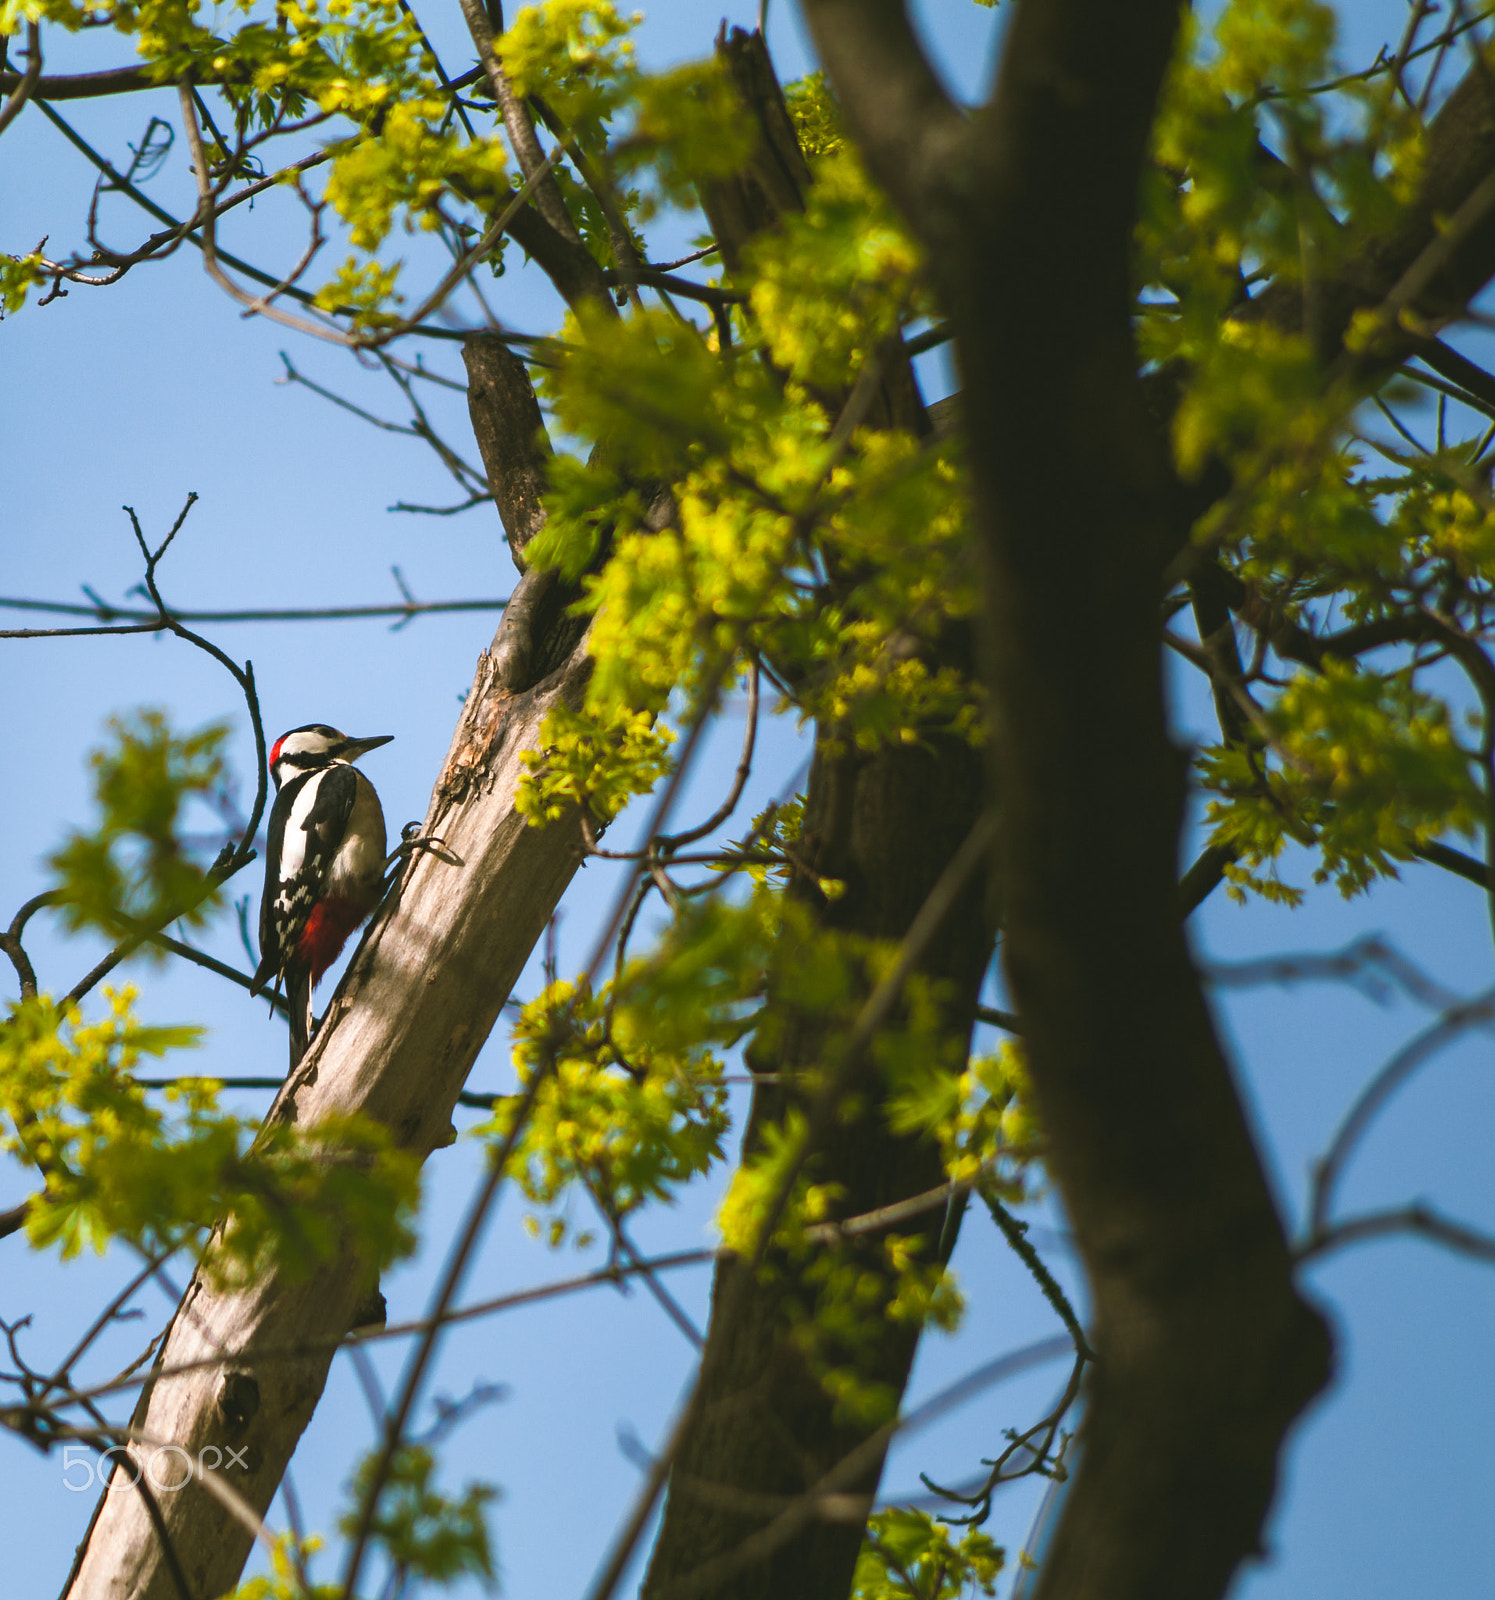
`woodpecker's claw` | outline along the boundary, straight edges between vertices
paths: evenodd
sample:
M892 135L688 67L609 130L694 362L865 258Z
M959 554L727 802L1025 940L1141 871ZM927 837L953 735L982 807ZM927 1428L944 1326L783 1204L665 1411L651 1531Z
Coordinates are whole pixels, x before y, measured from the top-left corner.
M460 867L465 865L462 859L446 845L444 841L435 836L421 836L419 822L409 822L401 831L402 843L384 860L385 871L397 863L408 861L418 852L427 852L446 864Z

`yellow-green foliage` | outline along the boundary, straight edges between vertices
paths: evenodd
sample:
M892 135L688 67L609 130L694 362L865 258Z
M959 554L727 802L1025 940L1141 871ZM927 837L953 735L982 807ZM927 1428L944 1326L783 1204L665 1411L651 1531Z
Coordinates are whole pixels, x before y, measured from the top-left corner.
M563 1242L570 1228L560 1207L578 1182L620 1219L648 1200L667 1200L672 1190L706 1170L720 1156L727 1125L719 1064L703 1050L671 1051L639 1031L627 1006L619 1006L609 1021L603 997L568 983L555 983L525 1007L515 1027L514 1062L522 1086L542 1079L533 1105L510 1157L510 1169L527 1198L551 1211L547 1233L553 1245ZM494 1118L477 1131L497 1145L510 1136L520 1099L513 1097L496 1104Z
M751 150L751 135L728 75L715 59L688 63L654 74L636 67L631 34L643 15L622 16L613 6L593 0L548 0L519 12L498 45L505 66L520 93L543 98L588 155L608 158L619 177L641 179L648 185L643 196L630 191L625 199L641 221L652 217L662 201L691 200L691 185L726 175L738 167ZM626 133L608 149L608 135L620 115L627 122ZM575 211L586 204L578 190Z
M621 153L621 168L636 175L647 169L653 179L653 192L640 211L646 221L660 201L693 201L692 186L726 177L738 169L751 153L754 138L726 70L715 58L686 64L638 81L632 132Z
M1282 624L1308 632L1443 613L1454 641L1461 629L1479 630L1491 565L1488 466L1475 464L1473 442L1439 439L1427 452L1373 440L1399 471L1377 477L1366 471L1371 434L1355 411L1360 392L1335 386L1339 329L1318 328L1315 284L1343 270L1348 240L1358 249L1397 221L1421 174L1426 142L1420 114L1400 95L1390 70L1347 77L1337 56L1334 10L1320 0L1230 0L1207 33L1197 18L1186 24L1154 133L1155 166L1145 181L1137 248L1141 353L1180 385L1173 440L1178 467L1188 477L1227 467L1235 487L1194 530L1246 590L1248 617L1269 633ZM1199 768L1218 842L1240 850L1231 885L1295 904L1300 892L1279 879L1276 863L1290 841L1319 853L1315 878L1354 894L1438 834L1472 829L1483 805L1471 756L1455 737L1460 690L1447 670L1435 678L1405 652L1388 661L1335 662L1280 689L1253 690L1267 705L1242 742L1205 753ZM1253 313L1246 302L1262 280L1303 296L1298 332ZM1350 350L1368 350L1383 333L1377 313L1366 311L1343 334ZM1401 408L1417 393L1399 378L1382 386L1381 400ZM1266 660L1277 680L1294 670Z
M605 824L613 819L635 794L646 793L669 768L668 751L676 736L649 711L616 711L610 718L590 716L559 705L549 713L542 728L542 749L524 752L521 758L527 771L516 795L516 808L536 827L563 817L575 806L584 807L595 821Z
M404 1445L392 1458L369 1532L371 1543L386 1556L394 1572L445 1587L471 1577L490 1590L496 1587L496 1561L486 1520L486 1508L498 1498L498 1489L486 1483L468 1482L459 1498L448 1497L435 1486L437 1463L432 1451L424 1445ZM309 1582L309 1568L325 1542L317 1536L299 1538L290 1531L275 1536L270 1551L271 1571L237 1586L224 1600L335 1600L343 1586ZM372 1488L380 1449L363 1455L347 1488L351 1507L338 1518L340 1530L351 1539L359 1529L359 1508Z
M844 148L818 162L806 210L756 241L749 253L751 304L774 362L795 379L833 393L843 387L916 309L924 309L919 292L921 253L852 153Z
M1195 763L1215 840L1238 853L1231 886L1295 902L1276 869L1292 842L1316 852L1315 876L1353 894L1443 833L1475 831L1489 810L1476 757L1484 716L1463 736L1458 636L1485 628L1495 574L1495 496L1475 439L1387 445L1373 431L1315 291L1406 204L1425 162L1426 133L1386 71L1341 81L1332 10L1320 0L1228 0L1209 21L1187 18L1157 118L1133 251L1140 359L1178 396L1170 447L1184 478L1223 473L1232 486L1194 533L1222 568L1239 618L1279 644L1363 624L1413 623L1391 653L1304 671L1267 651L1239 735ZM846 143L835 103L819 73L790 86L785 99L813 173L804 208L758 238L731 271L707 258L692 269L742 297L707 311L583 306L542 353L557 438L542 533L527 554L581 586L594 666L583 707L551 714L518 800L536 826L583 808L601 825L670 772L673 729L756 667L791 712L816 722L821 758L982 734L985 706L948 645L978 615L961 444L882 427L883 410L845 413L902 329L938 314L925 260ZM729 1129L720 1071L731 1050L775 1073L782 1115L762 1122L719 1210L723 1243L776 1275L802 1356L847 1417L886 1419L896 1398L872 1380L867 1358L885 1321L952 1323L960 1296L934 1258L940 1212L915 1232L840 1241L823 1226L847 1201L804 1154L808 1108L838 1068L858 1011L896 953L818 926L843 884L811 878L798 801L761 816L740 853L761 856L721 895L693 883L664 935L602 990L557 982L523 1011L515 1066L535 1105L510 1154L513 1175L554 1241L571 1236L578 1186L618 1219L670 1197L721 1158ZM374 1256L402 1247L414 1178L381 1136L357 1124L252 1136L201 1083L155 1106L131 1080L136 1060L190 1043L185 1032L139 1028L120 999L105 1022L23 1005L3 1037L4 1099L18 1130L5 1149L49 1172L30 1234L69 1253L116 1238L157 1249L232 1215L215 1258L242 1273L272 1248L303 1264L335 1248L348 1225ZM497 114L468 99L469 138L399 0L104 0L0 0L0 27L35 16L75 30L106 14L164 85L191 74L241 135L320 110L333 159L302 178L342 221L349 251L315 298L371 331L395 321L412 270L392 252L403 231L472 241L513 194ZM645 73L633 56L634 18L596 0L550 0L515 13L497 47L517 89L560 119L631 229L738 169L755 135L715 59ZM1043 1146L1017 1045L969 1060L937 986L914 980L833 1110L843 1125L874 1118L938 1151L949 1176L1021 1200L1041 1188ZM220 781L219 729L180 738L152 714L121 725L97 762L100 821L54 857L67 918L116 934L177 911L205 915L204 876L179 843L181 809ZM864 1600L991 1591L1002 1553L979 1533L959 1541L919 1512L875 1515L855 1580ZM479 1493L449 1501L432 1489L429 1459L408 1456L375 1532L413 1572L490 1575ZM611 266L617 220L563 163L555 186L590 251ZM0 299L14 312L43 278L35 256L0 257ZM1268 279L1302 303L1293 327L1248 305ZM482 1134L494 1148L514 1133L518 1096L502 1100ZM1351 350L1373 350L1385 328L1367 311L1347 331ZM295 1563L284 1547L262 1591L291 1594ZM232 145L205 128L215 173Z
M751 1260L764 1253L763 1230L774 1221L773 1248L763 1269L776 1279L797 1348L844 1418L875 1426L891 1416L898 1398L874 1372L887 1322L954 1329L964 1306L953 1276L931 1254L945 1215L937 1210L926 1232L836 1239L816 1232L816 1225L845 1212L843 1189L818 1178L813 1159L801 1165L809 1124L798 1104L791 1103L781 1122L763 1123L718 1210L724 1246ZM842 1098L837 1114L844 1121L886 1115L898 1131L940 1138L953 1171L1009 1175L1034 1154L1013 1099L1019 1068L980 1063L961 1076L960 1043L943 1024L939 990L916 977L908 982L898 1017L878 1033L870 1054L885 1091L872 1090L865 1072ZM834 1071L864 998L894 959L895 949L819 928L791 901L764 956L768 1003L755 1018L751 1057L761 1051L784 1073L779 1047L792 1036L802 1047L809 1029L820 1047L815 1065L801 1072L797 1087L813 1095ZM784 1260L794 1264L792 1284L779 1269ZM1009 1177L1009 1194L1021 1187Z
M929 1052L908 1051L899 1065L886 1105L890 1125L900 1133L925 1132L938 1140L950 1180L967 1183L980 1177L995 1182L1010 1200L1030 1198L1029 1172L1042 1157L1041 1135L1033 1109L1021 1045L1006 1039L994 1054L972 1057L958 1073Z
M207 1229L224 1222L208 1268L226 1282L246 1277L272 1255L295 1273L351 1246L382 1262L408 1250L414 1242L408 1225L417 1194L417 1163L392 1149L387 1133L376 1125L351 1118L304 1129L280 1123L251 1148L255 1126L218 1108L216 1082L192 1079L152 1100L134 1079L141 1060L196 1045L200 1029L144 1027L133 1018L134 990L107 991L109 1015L86 1024L75 1007L61 1013L45 998L19 1002L0 1031L0 1104L15 1132L0 1134L0 1149L45 1173L44 1189L27 1210L27 1233L34 1247L56 1246L64 1259L119 1238L151 1253L201 1241Z
M858 431L849 452L828 439L839 409L808 385L776 382L749 348L724 353L661 311L622 319L585 314L573 320L564 355L545 385L566 430L602 442L601 458L587 465L561 454L553 466L548 526L531 550L531 560L579 575L593 559L602 529L610 528L613 553L602 572L586 579L595 665L586 704L599 732L628 712L665 710L672 694L697 692L703 679L751 646L800 687L797 708L839 728L863 748L918 739L940 727L973 738L980 728L979 699L963 675L925 661L926 647L941 627L975 608L975 584L965 545L964 479L955 456L895 432ZM886 260L876 249L860 254L845 243L855 231L850 206L843 213L817 212L764 259L782 274L771 300L777 311L758 317L770 350L790 364L816 327L852 330L843 310L858 281L892 328L906 283L894 293L879 278ZM674 515L664 528L643 525L649 496L624 484L672 484ZM849 345L840 352L840 372L848 376L859 353ZM833 600L825 581L832 572L844 577ZM815 252L829 236L827 267Z
M490 1588L495 1584L495 1562L484 1514L486 1506L497 1498L497 1489L485 1483L468 1483L459 1499L451 1499L435 1487L436 1459L424 1445L406 1445L395 1453L371 1528L371 1537L383 1549L395 1571L418 1575L433 1584L450 1585L465 1577L477 1578ZM363 1458L349 1487L354 1506L361 1505L373 1483L375 1468L383 1451L375 1449ZM350 1539L358 1533L359 1515L351 1510L340 1518L340 1528Z
M960 1600L964 1596L994 1595L996 1580L1004 1565L1005 1552L987 1535L974 1528L965 1529L957 1543L947 1528L922 1511L892 1506L869 1517L866 1537L857 1562L852 1593L853 1600Z
M348 224L352 241L365 251L373 251L386 239L398 211L405 213L405 229L437 227L439 219L434 208L455 182L464 195L497 197L507 192L505 152L496 141L463 144L451 130L440 131L445 104L434 95L418 102L407 101L391 108L376 132L355 143L337 157L325 195ZM386 297L392 290L392 282L384 290Z
M588 0L547 0L544 4L519 10L499 42L500 56L518 95L543 97L587 150L595 150L605 140L607 124L624 102L638 76L630 34L642 19L640 12L624 17L613 6Z
M1264 85L1280 90L1303 90L1329 73L1338 24L1332 7L1317 0L1250 0L1250 4L1238 3L1224 7L1214 28L1219 49L1215 70L1216 81L1225 94L1233 98L1255 97Z
M874 1371L888 1321L954 1330L965 1308L953 1274L931 1257L931 1234L827 1237L814 1231L842 1206L844 1195L839 1185L814 1181L812 1164L800 1166L809 1128L803 1112L792 1107L780 1123L764 1122L756 1148L746 1152L717 1213L724 1246L747 1259L757 1258L771 1214L777 1213L772 1250L759 1270L776 1284L780 1308L801 1357L833 1402L838 1419L870 1427L885 1423L896 1411L898 1396ZM944 1213L935 1211L932 1227L936 1238Z
M782 1243L803 1242L803 1229L825 1219L840 1192L836 1186L812 1184L802 1171L791 1181L790 1174L800 1160L809 1130L803 1113L792 1108L781 1125L766 1124L760 1148L744 1156L718 1209L717 1220L724 1247L748 1259L756 1253L778 1197L788 1189L789 1199L774 1235Z
M1209 804L1214 841L1237 846L1249 864L1273 863L1292 839L1319 846L1323 860L1314 881L1334 881L1346 897L1364 889L1377 875L1396 876L1395 860L1410 860L1413 847L1452 829L1472 834L1483 813L1472 754L1459 745L1446 705L1415 687L1409 673L1377 674L1329 659L1322 674L1298 676L1284 689L1265 717L1273 739L1266 752L1216 748L1203 755L1206 784L1224 797ZM1292 901L1298 897L1275 880L1236 867L1232 883Z
M0 316L18 311L24 306L29 290L47 281L40 265L41 257L35 252L18 257L0 253Z
M387 267L376 261L362 261L350 255L332 280L317 293L316 302L324 310L339 310L349 313L356 329L375 329L388 326L397 320L389 308L402 302L404 297L395 290L402 270L399 262Z
M743 901L735 903L719 897L703 897L683 905L654 948L643 958L629 962L612 992L615 1010L637 1036L650 1042L653 1048L683 1056L732 1046L756 1025L770 965L781 956L781 935L786 918L798 924L801 910L761 887Z
M829 1397L838 1420L870 1428L889 1422L897 1411L899 1394L872 1370L885 1344L887 1323L954 1332L964 1315L964 1302L953 1273L929 1257L931 1238L927 1235L891 1235L868 1241L821 1243L810 1240L796 1255L797 1275L783 1302L795 1346ZM944 1213L936 1211L932 1228L936 1238Z
M256 1576L235 1588L222 1600L334 1600L340 1590L339 1585L307 1585L302 1582L302 1574L326 1542L318 1536L299 1537L288 1530L272 1536L269 1554L271 1569L269 1573Z
M228 729L216 723L186 736L174 735L163 712L143 710L131 718L110 719L111 745L90 754L99 819L90 833L74 831L48 862L55 874L63 918L69 929L97 928L114 937L137 928L154 930L170 919L200 926L214 907L205 869L192 860L178 835L182 806L191 796L208 797L221 785L224 771L221 748Z
M845 143L839 109L822 70L785 85L785 101L802 151L810 161L841 151Z

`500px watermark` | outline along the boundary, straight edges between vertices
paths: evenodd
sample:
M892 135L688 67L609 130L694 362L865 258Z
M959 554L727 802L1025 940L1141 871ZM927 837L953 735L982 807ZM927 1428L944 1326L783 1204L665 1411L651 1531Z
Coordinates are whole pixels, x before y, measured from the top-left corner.
M210 1470L249 1469L247 1446L241 1450L210 1444L200 1448L195 1459L185 1448L174 1444L132 1447L117 1443L97 1452L83 1445L66 1445L62 1451L64 1487L72 1492L84 1492L107 1485L110 1492L135 1489L143 1477L159 1492L173 1492Z

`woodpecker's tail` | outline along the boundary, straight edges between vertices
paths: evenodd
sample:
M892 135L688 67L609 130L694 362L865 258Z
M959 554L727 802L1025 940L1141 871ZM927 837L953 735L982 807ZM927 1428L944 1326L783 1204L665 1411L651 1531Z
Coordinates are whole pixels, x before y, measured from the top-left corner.
M309 1045L312 1028L312 979L309 967L294 965L286 972L287 996L290 1029L289 1064L292 1070L298 1065Z

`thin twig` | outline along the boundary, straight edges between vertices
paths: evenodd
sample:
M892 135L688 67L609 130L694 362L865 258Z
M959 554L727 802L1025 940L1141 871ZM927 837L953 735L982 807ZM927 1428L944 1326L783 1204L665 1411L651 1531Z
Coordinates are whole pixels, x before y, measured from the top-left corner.
M159 615L134 608L0 597L0 608L56 614L86 616L142 622L144 627L57 630L62 633L131 632L159 631L174 622L195 623L304 622L386 618L409 619L429 614L501 611L507 603L507 597L483 599L311 608L258 608L231 610L172 609L164 621ZM46 636L46 630L0 633L0 637Z
M216 243L215 220L204 149L190 88L185 82L178 87L182 116L197 175L202 254L208 275L246 309L321 340L358 349L375 349L418 327L441 304L460 281L493 248L538 185L543 184L561 151L559 146L532 171L499 216L470 249L464 253L412 315L379 329L349 333L317 324L272 306L264 296L252 296L235 283L221 267Z
M475 1320L598 1287L617 1286L620 1281L647 1272L656 1274L717 1263L731 1253L721 1248L701 1247L638 1260L629 1264L610 1263L601 1269L511 1293L403 1323L393 1323L331 1338L256 1349L254 1358L259 1365L294 1359L344 1347L418 1336L461 1322ZM805 1230L806 1243L827 1246L893 1226L946 1205L950 1195L970 1192L971 1183L946 1184L910 1199L836 1222L815 1224ZM160 1369L145 1378L132 1376L138 1361L121 1377L77 1392L79 1397L95 1398L241 1359L232 1352L224 1351ZM253 1086L270 1087L268 1082L256 1080ZM227 1086L237 1080L217 1080Z
M242 668L220 648L176 619L165 604L157 580L157 569L198 498L195 492L189 494L176 520L155 552L148 545L133 507L124 507L145 562L144 587L165 630L192 644L215 659L231 674L244 696L256 743L257 783L255 802L237 847L226 847L206 876L203 899L255 858L254 842L269 792L266 744L251 661ZM176 907L154 927L133 934L114 949L68 992L60 1006L74 1005L144 941L163 931L189 907Z
M1348 1245L1408 1233L1426 1238L1458 1253L1495 1264L1495 1237L1444 1217L1433 1209L1419 1202L1407 1207L1369 1213L1347 1219L1312 1235L1294 1251L1296 1261L1306 1262Z
M729 819L735 811L751 772L759 720L760 694L760 674L758 662L755 656L750 671L748 690L747 721L742 750L731 791L718 809L704 822L682 833L660 836L657 841L659 849L673 860L676 851L707 836Z
M823 1503L863 1479L879 1464L894 1437L909 1435L933 1423L986 1388L1070 1351L1070 1341L1063 1336L1030 1345L979 1367L910 1412L875 1430L768 1524L742 1541L736 1548L708 1561L665 1590L660 1600L687 1600L727 1585L733 1576L761 1563L795 1537L801 1529L818 1516Z
M978 1004L975 1009L976 1020L1002 1029L1015 1035L1021 1034L1022 1030L1020 1019L1013 1013L996 1008Z
M1495 988L1444 1012L1438 1020L1394 1054L1362 1091L1339 1126L1325 1156L1314 1165L1307 1250L1329 1232L1329 1216L1334 1190L1347 1162L1369 1126L1386 1102L1421 1066L1462 1033L1495 1018Z

